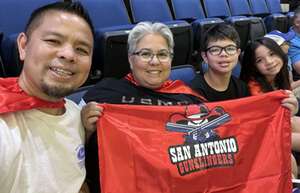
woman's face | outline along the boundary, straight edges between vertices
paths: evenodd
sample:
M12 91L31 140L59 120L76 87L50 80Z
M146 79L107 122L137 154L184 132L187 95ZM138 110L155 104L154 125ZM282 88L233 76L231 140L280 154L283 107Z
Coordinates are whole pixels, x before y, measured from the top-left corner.
M272 51L265 46L264 45L260 45L255 51L255 65L259 72L266 77L267 80L272 81L276 78L275 77L280 71L283 66L283 60L277 55Z
M146 34L138 43L135 52L129 56L129 60L132 73L135 79L139 85L148 88L152 89L156 89L160 87L169 77L171 68L171 64L172 58L168 48L167 42L161 35L157 34Z

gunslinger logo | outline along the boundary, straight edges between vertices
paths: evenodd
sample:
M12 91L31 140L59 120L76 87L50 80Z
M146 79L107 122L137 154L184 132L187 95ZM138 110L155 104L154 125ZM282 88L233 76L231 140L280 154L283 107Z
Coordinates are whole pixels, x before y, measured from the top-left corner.
M198 106L193 105L191 106L187 106L185 114L176 113L172 114L166 124L166 130L173 132L178 132L182 133L185 140L183 145L170 146L168 151L171 163L177 166L178 171L180 175L185 175L194 172L210 168L221 167L228 167L234 165L235 161L234 158L234 154L238 152L238 146L235 137L230 137L221 139L215 130L221 125L231 120L231 116L225 112L223 108L219 106L213 108L209 111L208 107L202 104Z

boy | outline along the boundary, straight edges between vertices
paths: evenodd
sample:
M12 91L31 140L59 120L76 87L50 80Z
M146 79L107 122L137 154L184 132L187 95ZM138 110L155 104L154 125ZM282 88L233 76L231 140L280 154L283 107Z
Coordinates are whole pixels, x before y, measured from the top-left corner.
M243 82L232 75L233 68L237 65L239 56L241 51L239 47L240 45L240 39L238 34L236 30L230 25L222 23L211 27L204 35L204 41L201 48L201 55L204 61L204 62L208 64L208 70L202 75L197 75L192 81L190 86L201 95L205 97L209 101L219 101L238 98L242 97L249 96L247 85Z

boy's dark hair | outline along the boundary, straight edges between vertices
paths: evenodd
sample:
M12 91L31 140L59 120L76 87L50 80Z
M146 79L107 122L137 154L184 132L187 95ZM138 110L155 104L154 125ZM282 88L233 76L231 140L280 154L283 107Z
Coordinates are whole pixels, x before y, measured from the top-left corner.
M202 44L201 45L201 51L206 51L210 42L215 41L229 39L233 41L239 49L240 45L240 38L238 33L233 26L229 25L230 24L220 23L222 24L217 24L211 27L205 32Z
M266 47L274 54L281 58L283 62L283 66L275 78L275 86L279 89L290 89L290 85L288 69L287 65L288 61L287 55L283 52L280 46L274 41L268 38L264 37L258 39L253 42L249 42L245 49L241 65L242 65L240 76L240 80L241 79L246 82L249 82L250 80L254 80L258 82L261 86L264 93L265 92L272 91L273 89L269 82L266 79L258 70L255 63L256 63L256 59L255 52L258 47L262 45Z
M44 17L48 12L53 11L60 11L65 12L76 15L84 20L89 26L92 33L93 34L94 34L94 30L93 25L88 13L84 8L80 2L76 2L69 1L65 2L57 2L50 4L48 4L39 8L38 8L32 12L28 21L25 27L25 33L29 38L31 34L39 25L40 25L44 18Z

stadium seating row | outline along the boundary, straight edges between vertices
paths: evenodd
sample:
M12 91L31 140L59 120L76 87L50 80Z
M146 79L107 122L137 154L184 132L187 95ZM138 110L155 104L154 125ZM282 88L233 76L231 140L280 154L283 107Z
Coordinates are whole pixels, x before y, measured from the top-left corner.
M95 46L92 69L90 74L89 83L93 83L104 77L114 76L115 77L123 77L129 70L129 65L127 59L127 40L128 34L135 24L141 21L156 21L163 22L169 26L174 35L175 46L174 53L173 66L181 65L190 63L192 54L195 50L199 49L203 34L205 30L216 23L228 22L236 28L241 37L241 49L245 46L248 41L264 35L269 30L278 29L282 31L286 31L289 23L289 17L281 13L280 0L171 0L80 0L89 12L96 30L95 39ZM1 45L0 54L2 57L4 69L0 70L2 76L18 76L23 64L19 61L15 42L18 33L23 31L26 22L32 10L39 6L55 1L53 0L28 0L24 1L12 0L0 0L0 31L5 35L0 40Z

